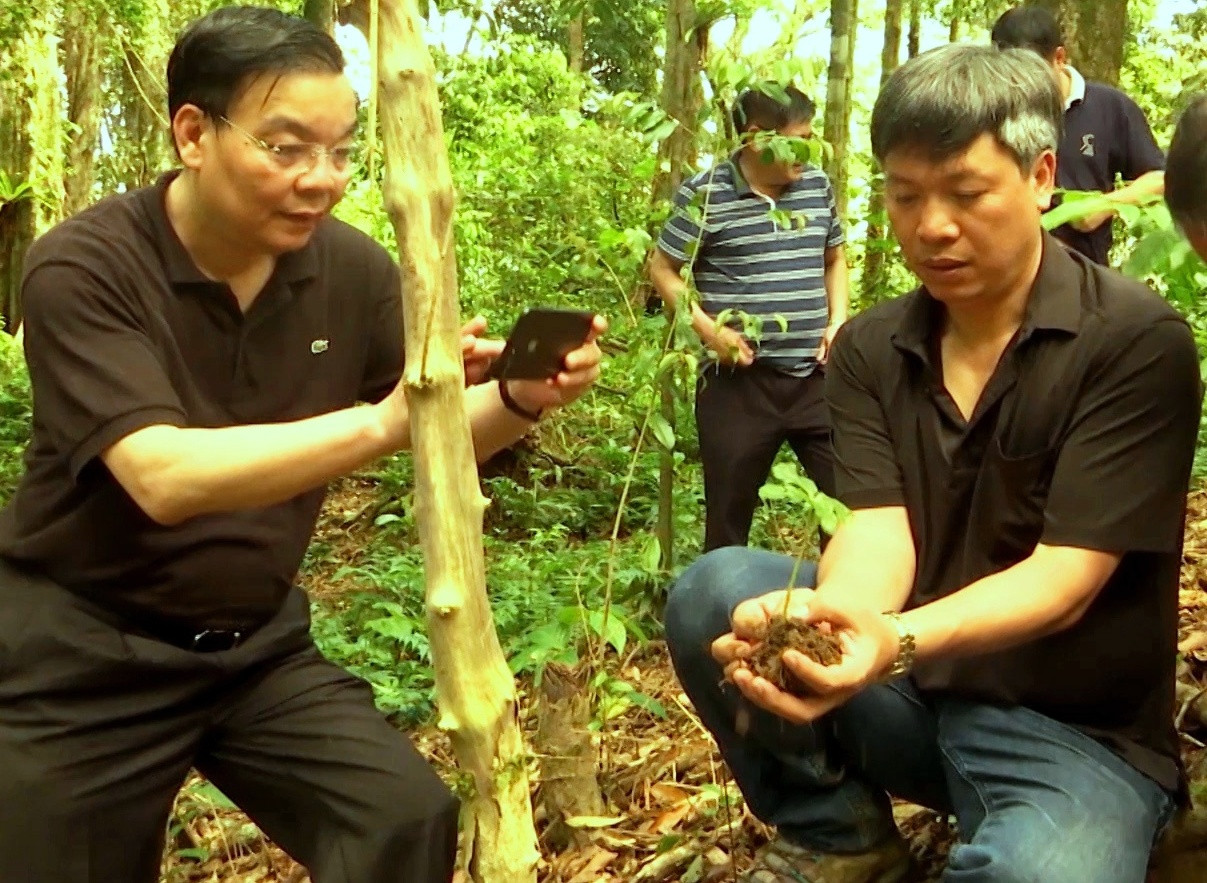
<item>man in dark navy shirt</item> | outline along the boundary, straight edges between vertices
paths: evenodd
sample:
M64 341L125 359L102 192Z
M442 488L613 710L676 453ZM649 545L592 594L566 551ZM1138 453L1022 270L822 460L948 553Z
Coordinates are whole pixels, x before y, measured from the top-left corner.
M1207 261L1207 93L1194 98L1180 117L1170 148L1167 176L1168 184L1165 197L1172 215L1200 257Z
M1068 61L1060 26L1050 12L1039 6L1027 5L1009 10L998 19L992 30L992 41L1000 48L1026 48L1039 53L1054 68L1065 102L1064 133L1058 149L1057 187L1068 190L1097 191L1109 194L1110 201L1119 205L1136 204L1153 195L1160 195L1164 186L1164 158L1139 107L1126 94L1106 84L1086 80ZM1108 208L1058 228L1054 233L1063 243L1104 265L1112 243L1111 221L1117 211ZM1127 182L1116 190L1116 176Z

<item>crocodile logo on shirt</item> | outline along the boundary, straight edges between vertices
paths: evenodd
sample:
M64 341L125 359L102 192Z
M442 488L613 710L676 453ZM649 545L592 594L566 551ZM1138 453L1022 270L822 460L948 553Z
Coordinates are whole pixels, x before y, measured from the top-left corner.
M1080 151L1084 156L1091 157L1095 157L1094 134L1092 133L1088 133L1083 136Z

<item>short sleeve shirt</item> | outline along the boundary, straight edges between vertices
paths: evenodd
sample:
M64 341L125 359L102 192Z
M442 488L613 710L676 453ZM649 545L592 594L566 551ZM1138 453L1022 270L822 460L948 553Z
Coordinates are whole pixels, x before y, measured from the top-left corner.
M752 189L743 176L736 156L686 181L674 197L674 210L661 234L657 247L677 262L691 264L703 310L715 317L727 310L744 312L761 320L761 331L755 344L756 358L789 374L808 376L816 367L816 357L829 317L824 275L826 249L843 244L844 236L830 183L824 172L809 165L775 202Z
M923 605L1024 560L1039 543L1120 553L1121 563L1080 621L1069 629L1002 652L919 664L914 677L923 691L1033 709L1098 737L1148 775L1172 789L1180 781L1172 713L1180 554L1187 487L1195 446L1202 394L1197 353L1190 329L1177 313L1148 288L1062 248L1046 236L1044 255L1022 327L1000 361L969 421L963 419L944 387L936 352L942 307L923 289L866 311L840 330L827 373L827 396L832 409L838 495L849 507L905 506L919 561L908 607Z
M23 479L0 517L0 555L114 610L212 628L243 626L271 617L290 589L312 533L324 493L322 487L267 508L202 515L175 526L160 526L145 515L108 471L98 455L124 436L153 424L206 428L297 420L384 396L402 373L401 279L391 256L369 238L333 218L324 219L305 249L280 257L271 279L245 315L227 287L203 276L178 240L163 209L169 175L155 186L112 197L60 224L29 249L23 285L25 344L33 393L33 430Z
M1144 114L1132 99L1119 90L1102 83L1081 81L1084 85L1084 95L1079 99L1074 98L1064 117L1064 130L1058 151L1057 186L1064 189L1106 192L1114 191L1117 174L1125 181L1131 181L1148 172L1163 169L1165 165L1164 155L1156 143ZM1105 266L1112 241L1112 224L1108 222L1087 234L1067 225L1057 228L1055 235L1069 246Z

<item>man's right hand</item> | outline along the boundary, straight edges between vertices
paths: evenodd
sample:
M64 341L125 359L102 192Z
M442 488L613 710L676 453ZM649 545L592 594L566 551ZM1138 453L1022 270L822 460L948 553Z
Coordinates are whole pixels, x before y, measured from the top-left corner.
M754 360L754 352L750 344L741 333L727 326L723 326L718 329L713 330L706 341L707 346L716 354L719 363L725 365L738 365L744 367L751 365Z

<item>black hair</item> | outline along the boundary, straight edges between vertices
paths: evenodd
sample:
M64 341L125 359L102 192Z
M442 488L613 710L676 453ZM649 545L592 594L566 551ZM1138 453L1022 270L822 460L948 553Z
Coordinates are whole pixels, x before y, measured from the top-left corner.
M1053 59L1057 50L1064 45L1060 24L1050 11L1038 5L1029 4L1010 9L998 18L991 31L991 40L999 49L1014 48L1030 49L1049 61Z
M1201 94L1193 98L1180 117L1167 155L1165 179L1165 199L1173 217L1185 227L1188 221L1207 226L1207 94Z
M167 83L169 118L173 118L182 105L193 104L210 116L223 116L251 79L264 74L283 74L303 72L342 74L345 62L342 52L331 36L308 20L265 7L229 6L220 8L194 21L181 34L168 60Z
M752 125L764 131L777 131L792 124L812 120L816 112L816 103L792 84L763 83L744 90L735 101L732 112L732 118L735 132L742 132ZM787 98L786 102L777 97L781 91Z
M1050 67L1033 52L1019 49L999 50L993 47L963 43L945 45L921 54L895 70L879 94L872 113L871 139L874 156L882 165L890 152L898 149L919 150L936 159L946 159L965 149L982 134L989 134L1012 155L1020 168L1027 172L1044 151L1057 149L1063 121L1063 99Z

